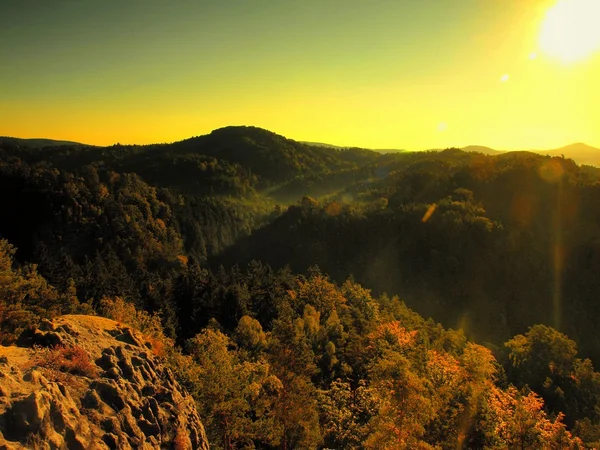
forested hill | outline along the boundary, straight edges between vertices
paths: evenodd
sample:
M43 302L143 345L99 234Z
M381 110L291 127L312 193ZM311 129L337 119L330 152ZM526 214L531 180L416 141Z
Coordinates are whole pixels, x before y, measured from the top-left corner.
M436 152L381 154L367 150L326 148L297 142L255 127L229 127L173 144L97 147L74 144L29 147L10 140L0 141L0 236L4 258L0 270L17 272L20 278L5 289L0 275L0 292L19 291L0 304L0 322L6 335L46 314L69 311L82 302L97 308L105 298L124 298L141 310L159 314L166 334L180 344L203 347L218 360L227 360L232 372L259 377L267 396L244 397L250 404L243 442L276 446L275 442L301 442L351 448L363 439L380 449L392 428L407 445L447 445L462 436L477 447L500 448L513 445L510 435L494 440L502 426L517 426L499 412L521 409L545 430L527 441L542 449L541 435L560 439L562 411L565 423L588 442L600 441L600 377L589 360L577 358L576 349L600 362L598 294L600 290L600 169L576 165L572 160L520 151L492 156L452 149ZM269 395L279 391L269 369L308 416L288 416ZM359 410L350 413L352 425L331 413L349 395L365 395ZM546 409L525 391L509 390L510 382L520 389L527 385L545 400ZM465 336L494 350L506 373L487 350L466 344ZM407 390L403 396L388 399L389 381ZM493 409L494 429L474 425ZM411 309L459 331L448 331L414 313ZM286 378L282 357L298 370ZM483 399L479 394L493 385L496 397ZM316 404L301 392L322 392ZM210 393L199 393L205 407L211 409ZM394 422L400 411L411 411L405 422ZM216 421L208 431L214 437L223 431ZM432 364L442 370L428 380ZM353 428L352 436L343 436L345 427ZM237 398L248 392L223 393ZM196 354L202 365L213 363Z
M381 155L373 151L355 148L349 149L336 149L304 144L256 127L231 127L216 130L209 134L170 144L161 144L138 146L117 144L107 147L92 147L80 145L64 145L56 144L40 148L21 144L20 140L0 142L5 153L15 155L31 163L43 161L50 162L61 169L75 170L89 164L121 172L135 172L147 182L160 186L198 194L247 196L259 191L267 191L270 196L282 201L291 201L305 193L320 195L329 190L329 185L339 189L346 181L361 176L360 168L376 160Z
M355 184L333 195L291 206L284 214L213 258L213 266L242 264L256 258L277 267L290 266L293 271L305 272L314 263L335 279L341 281L351 273L358 282L379 292L400 293L409 305L425 316L431 316L449 326L463 328L468 335L481 341L499 342L535 323L544 323L559 327L578 340L586 352L600 359L600 340L594 330L597 322L597 294L600 290L600 210L597 200L600 196L600 169L579 167L568 159L544 157L526 152L505 154L494 157L466 153L458 150L447 150L439 153L399 155L378 160L372 174L383 174Z
M362 164L376 160L379 155L373 151L357 149L338 149L306 144L290 140L266 130L254 127L227 127L213 131L208 135L190 139L174 144L176 152L205 154L239 164L249 169L266 181L280 182L299 175L309 175L324 174L356 168L356 164Z

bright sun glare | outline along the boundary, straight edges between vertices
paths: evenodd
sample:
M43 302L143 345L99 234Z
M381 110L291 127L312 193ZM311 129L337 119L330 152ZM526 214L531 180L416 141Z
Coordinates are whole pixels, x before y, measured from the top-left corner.
M540 41L542 49L548 54L565 62L572 62L583 59L600 49L600 0L559 0L547 13L542 26Z

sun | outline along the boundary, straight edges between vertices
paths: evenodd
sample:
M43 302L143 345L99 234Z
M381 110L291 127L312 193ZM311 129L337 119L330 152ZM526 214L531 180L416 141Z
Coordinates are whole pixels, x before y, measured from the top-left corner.
M540 40L541 48L549 55L565 62L574 62L588 57L600 48L600 0L559 0L547 13L542 25Z

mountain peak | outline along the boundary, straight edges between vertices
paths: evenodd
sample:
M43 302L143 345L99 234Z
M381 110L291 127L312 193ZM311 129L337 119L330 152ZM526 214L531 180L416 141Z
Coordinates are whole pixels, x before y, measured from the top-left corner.
M207 135L210 136L221 136L225 135L236 136L259 136L283 139L288 139L283 136L266 129L260 127L243 125L233 125L217 128Z

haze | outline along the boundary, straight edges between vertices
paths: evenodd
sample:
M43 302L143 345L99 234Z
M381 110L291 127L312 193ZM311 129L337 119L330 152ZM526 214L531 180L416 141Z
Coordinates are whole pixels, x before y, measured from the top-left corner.
M340 1L184 1L172 4L156 0L104 1L71 1L9 0L0 4L0 135L65 139L94 144L172 142L232 124L256 125L299 140L376 148L404 148L414 150L480 144L503 149L555 148L578 141L600 147L600 131L595 120L600 116L600 60L595 0L444 0L420 2L412 0ZM568 27L560 20L568 10Z

